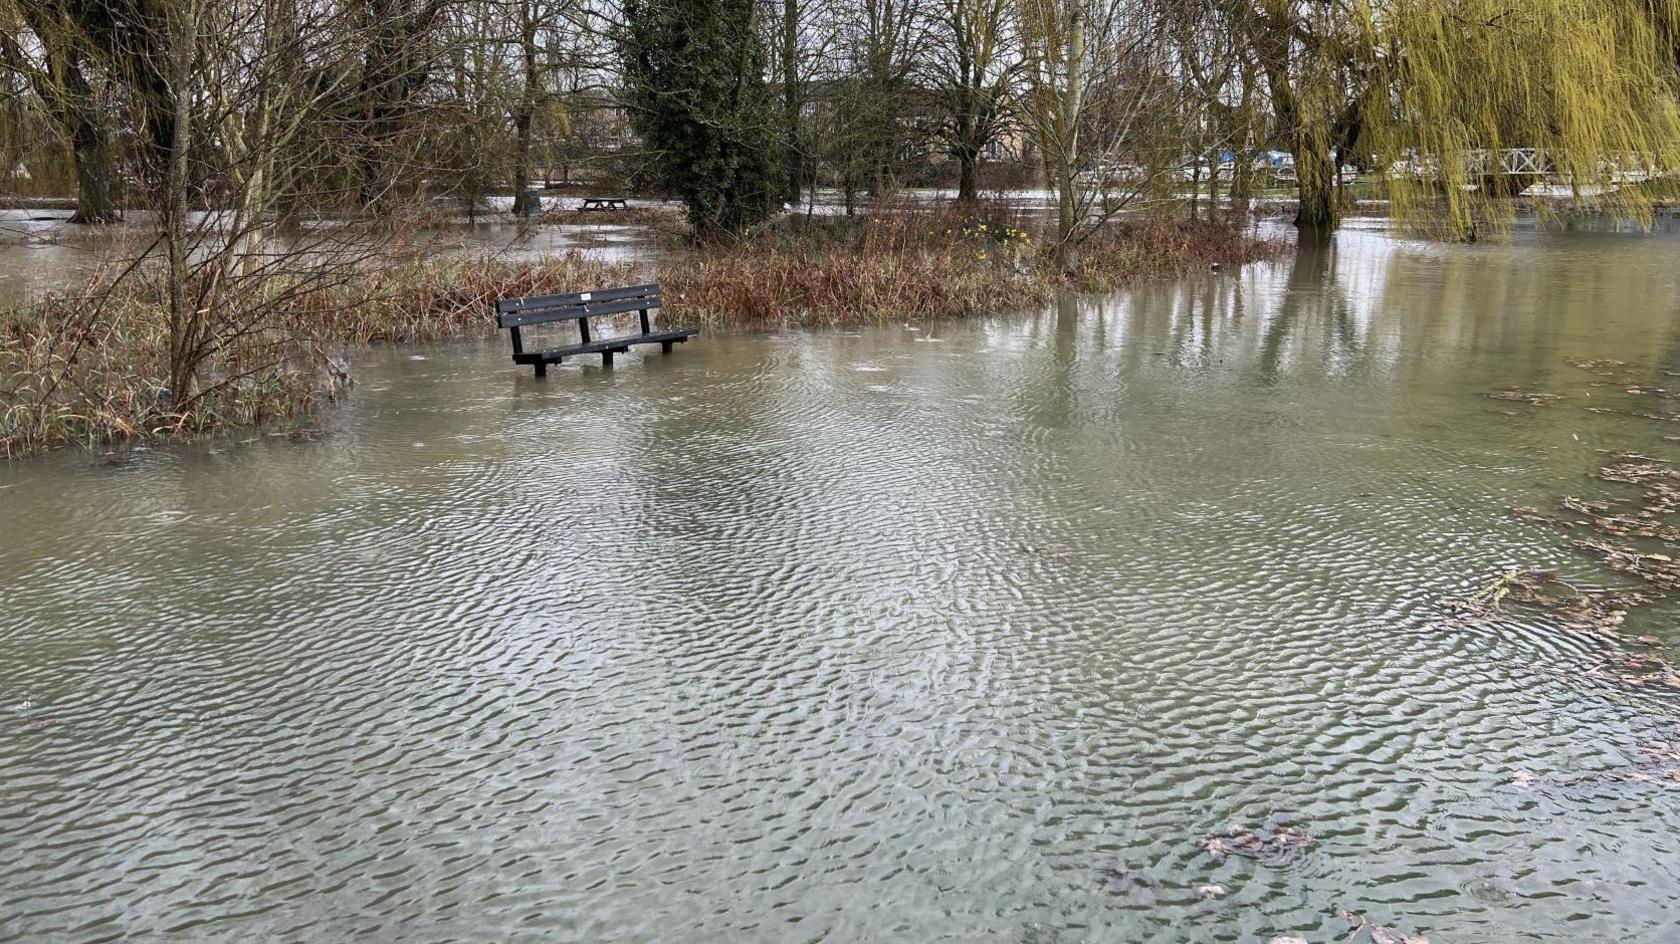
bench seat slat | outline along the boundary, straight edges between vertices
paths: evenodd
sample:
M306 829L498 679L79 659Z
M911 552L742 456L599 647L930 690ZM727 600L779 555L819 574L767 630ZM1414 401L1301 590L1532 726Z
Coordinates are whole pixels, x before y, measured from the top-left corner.
M646 284L588 292L501 299L497 303L497 313L515 312L530 309L540 309L579 304L585 301L586 294L590 302L612 301L630 297L657 296L659 292L658 285Z
M550 363L566 357L615 351L627 351L631 346L644 344L681 342L698 334L698 329L678 329L644 334L624 335L606 338L588 343L536 351L529 351L514 355L514 363L525 364Z
M601 302L594 301L543 310L526 310L498 315L498 323L501 328L541 324L595 317L649 309L663 308L659 296L654 295Z

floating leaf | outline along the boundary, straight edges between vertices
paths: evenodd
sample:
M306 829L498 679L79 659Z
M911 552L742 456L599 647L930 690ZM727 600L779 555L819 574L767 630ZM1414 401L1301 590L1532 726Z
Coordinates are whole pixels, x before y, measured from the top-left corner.
M1538 392L1525 392L1515 387L1486 394L1490 399L1524 402L1536 406L1547 405L1562 398L1560 395Z
M1274 828L1257 830L1244 826L1231 826L1224 835L1211 834L1198 840L1197 845L1209 854L1222 858L1233 855L1280 864L1293 857L1296 852L1316 844L1316 839L1304 830L1294 826L1285 825Z

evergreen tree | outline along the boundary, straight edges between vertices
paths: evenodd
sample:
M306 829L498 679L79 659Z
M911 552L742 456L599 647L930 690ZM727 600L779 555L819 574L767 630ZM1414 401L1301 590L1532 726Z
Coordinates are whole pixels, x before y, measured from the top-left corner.
M768 218L779 183L772 97L765 81L766 51L755 21L756 0L630 0L625 4L626 28L621 48L630 121L649 153L655 178L685 202L691 227L697 240L738 232Z

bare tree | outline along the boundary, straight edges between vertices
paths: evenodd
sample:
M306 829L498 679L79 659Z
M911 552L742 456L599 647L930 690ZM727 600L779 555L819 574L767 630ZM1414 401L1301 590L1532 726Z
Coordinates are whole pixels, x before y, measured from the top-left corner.
M949 151L958 163L958 201L973 202L978 198L976 167L984 148L995 139L1006 116L1014 82L1021 65L1012 29L1010 0L939 0L934 10L929 74L934 91L942 98L945 115L941 131Z
M1170 100L1172 88L1155 19L1143 3L1132 0L1015 0L1025 64L1020 112L1038 146L1056 201L1055 262L1065 270L1077 265L1079 245L1165 171L1161 153L1179 147L1177 134L1160 135L1162 104Z
M837 11L836 77L830 84L833 135L825 145L830 165L834 167L850 208L854 192L867 188L876 198L892 193L901 181L903 167L930 133L931 109L917 82L930 42L928 15L916 0L855 0Z

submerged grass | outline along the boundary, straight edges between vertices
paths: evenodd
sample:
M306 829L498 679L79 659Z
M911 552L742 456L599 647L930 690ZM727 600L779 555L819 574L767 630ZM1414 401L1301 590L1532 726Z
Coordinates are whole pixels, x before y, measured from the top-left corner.
M1154 220L1107 227L1085 244L1073 272L1051 269L1023 220L1001 207L974 213L897 207L862 219L795 218L746 240L705 246L676 254L652 269L570 253L536 263L438 257L365 265L327 280L308 274L269 276L240 296L241 311L228 315L200 375L200 390L184 400L164 390L168 374L167 295L156 281L141 277L98 283L0 316L0 452L10 458L74 443L90 445L139 437L181 436L293 417L340 396L352 382L341 356L346 348L380 342L416 342L490 331L497 298L577 291L656 278L663 286L671 320L692 323L832 325L956 316L1042 303L1063 288L1097 290L1267 257L1283 246L1230 227Z

